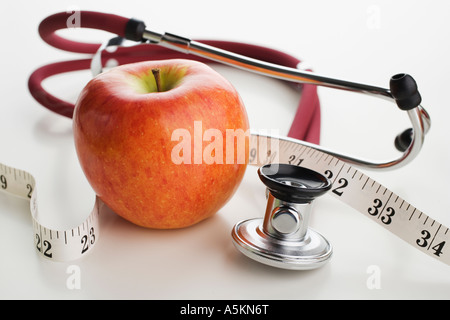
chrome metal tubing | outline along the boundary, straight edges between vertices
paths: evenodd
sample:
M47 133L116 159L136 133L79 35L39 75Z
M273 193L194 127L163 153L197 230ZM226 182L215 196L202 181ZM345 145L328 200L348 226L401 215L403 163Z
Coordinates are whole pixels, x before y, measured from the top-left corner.
M151 43L160 45L176 51L194 55L252 72L270 77L293 82L306 83L338 89L366 94L389 100L395 103L389 89L326 77L310 72L274 64L240 55L179 36L168 33L163 34L146 30L143 35L143 38ZM305 142L305 144L334 156L359 167L373 169L396 169L410 162L419 152L423 144L424 137L430 126L430 120L428 114L421 105L407 112L412 124L413 132L412 142L405 152L399 158L392 160L375 162L336 152L318 145L311 144Z
M348 163L361 168L390 170L397 169L411 162L418 154L422 147L424 141L424 137L429 128L429 118L426 118L425 114L427 115L425 110L420 106L411 110L407 111L409 117L412 124L413 134L412 142L406 151L401 154L397 159L392 160L374 161L337 152L323 146L302 142L303 144L334 156Z
M308 83L328 87L376 95L390 99L393 99L389 90L379 87L336 79L323 76L310 72L278 65L255 59L217 48L203 43L169 33L160 34L150 31L145 31L143 37L147 40L173 50L181 52L195 55L245 70L271 77L283 80L301 83Z

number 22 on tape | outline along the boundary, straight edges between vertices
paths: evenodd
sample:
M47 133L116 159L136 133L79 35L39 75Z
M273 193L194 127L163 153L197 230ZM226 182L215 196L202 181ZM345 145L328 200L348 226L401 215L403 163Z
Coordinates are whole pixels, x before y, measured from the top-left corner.
M90 250L95 244L98 238L99 226L99 212L100 200L96 198L95 204L91 213L83 223L73 229L63 230L54 230L43 226L38 222L39 214L37 203L37 193L36 182L33 176L25 171L4 165L0 163L0 190L12 195L29 200L33 226L34 238L34 243L37 250L43 257L56 261L69 261L78 259Z
M249 164L258 166L275 162L299 165L322 173L330 179L333 184L330 194L337 198L399 237L414 247L450 266L450 250L447 245L450 240L449 228L434 220L377 182L346 163L333 156L317 150L303 142L288 138L280 138L252 133L250 140ZM34 239L37 251L44 257L57 261L68 261L77 259L89 252L98 241L99 229L99 212L103 202L97 197L92 211L88 218L80 225L74 228L62 231L49 229L39 224L38 219L36 184L34 177L27 172L0 164L0 191L30 200L30 209L33 221Z

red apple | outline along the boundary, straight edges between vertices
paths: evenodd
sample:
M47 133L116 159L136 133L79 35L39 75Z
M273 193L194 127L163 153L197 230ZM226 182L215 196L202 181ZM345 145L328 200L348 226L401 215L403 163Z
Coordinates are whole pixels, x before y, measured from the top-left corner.
M231 198L242 180L248 161L248 119L242 100L233 86L221 75L205 64L189 60L175 60L151 61L120 66L107 71L91 80L83 90L76 104L73 125L75 145L80 163L88 181L96 193L114 212L137 225L150 228L167 229L187 227L213 215ZM228 141L227 132L246 132L243 142L241 137Z

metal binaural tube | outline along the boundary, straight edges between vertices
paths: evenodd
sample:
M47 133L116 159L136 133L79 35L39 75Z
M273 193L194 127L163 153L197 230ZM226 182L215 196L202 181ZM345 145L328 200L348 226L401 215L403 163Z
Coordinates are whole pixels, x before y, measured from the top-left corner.
M143 38L151 42L176 51L192 54L239 68L274 78L301 83L307 83L339 89L365 93L392 99L389 89L358 83L331 78L323 76L310 72L278 65L255 59L221 49L196 41L169 33L160 34L152 31L144 31Z
M311 84L349 91L367 94L395 102L393 95L389 89L322 76L314 73L267 62L255 59L218 48L169 33L163 34L146 30L143 34L143 38L151 43L157 44L176 51L191 54L255 73L283 80L294 82ZM356 166L372 169L395 169L403 166L409 162L418 154L422 147L425 135L429 129L430 125L430 120L428 115L423 107L420 105L407 111L412 125L413 133L410 145L397 159L392 160L372 161L334 151L324 147L310 144L310 146L324 152L328 153Z

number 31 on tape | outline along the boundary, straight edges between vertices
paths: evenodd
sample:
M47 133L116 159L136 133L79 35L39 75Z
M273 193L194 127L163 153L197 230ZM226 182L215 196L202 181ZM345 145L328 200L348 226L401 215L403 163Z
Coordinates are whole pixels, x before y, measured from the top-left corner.
M347 204L386 229L390 231L414 247L450 266L450 250L448 246L450 239L449 228L431 218L382 185L356 169L347 163L328 154L317 150L300 141L288 138L278 138L262 135L252 135L250 157L251 164L259 166L274 161L303 166L321 173L328 177L333 184L330 194Z
M450 251L447 247L450 237L449 228L434 220L377 182L346 163L330 155L317 150L303 142L288 138L277 138L264 135L252 134L250 141L250 152L249 157L250 165L262 165L272 162L286 163L300 165L324 174L332 181L333 185L330 194L352 207L384 228L390 231L414 247L450 266ZM76 260L91 250L98 240L99 230L99 211L103 203L97 196L92 212L82 224L74 228L62 231L49 229L39 224L38 219L39 215L37 205L36 182L32 175L24 171L0 164L0 190L30 201L30 209L33 220L34 240L37 251L46 258L58 261L67 261Z

